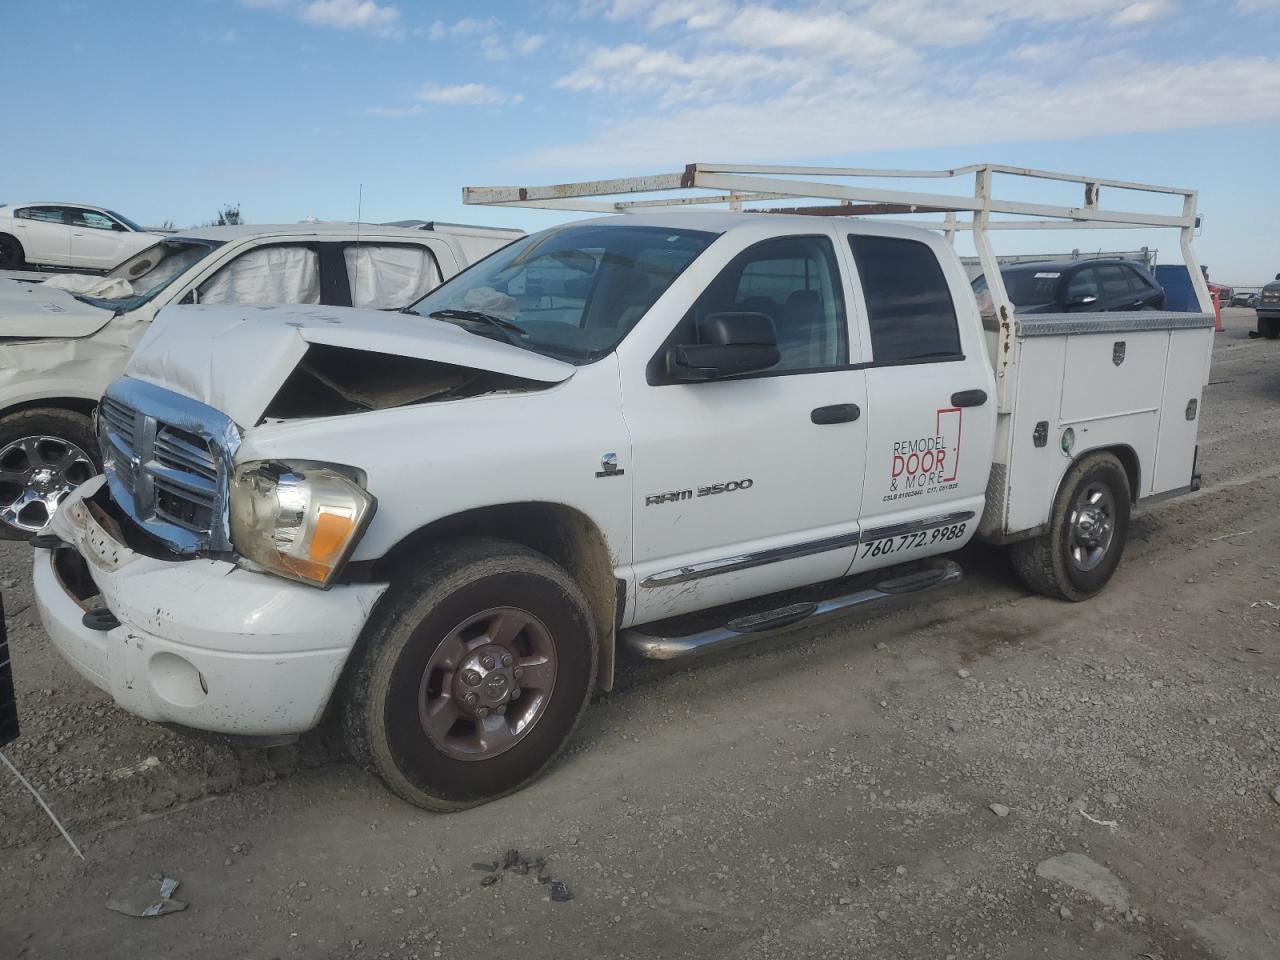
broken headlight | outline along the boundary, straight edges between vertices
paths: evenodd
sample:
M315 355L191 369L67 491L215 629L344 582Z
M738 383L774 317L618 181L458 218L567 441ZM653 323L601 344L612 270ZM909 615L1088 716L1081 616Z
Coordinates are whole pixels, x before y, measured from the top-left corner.
M347 467L319 463L260 461L239 465L231 485L229 507L232 541L237 553L276 574L326 588L349 557L375 512L376 499L363 488L361 475Z

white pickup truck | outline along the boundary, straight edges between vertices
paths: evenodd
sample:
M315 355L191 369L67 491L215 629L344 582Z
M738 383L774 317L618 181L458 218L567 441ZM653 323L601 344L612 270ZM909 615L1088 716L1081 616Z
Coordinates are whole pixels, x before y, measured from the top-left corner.
M107 390L97 421L107 473L80 486L35 541L35 597L50 638L81 674L138 716L208 730L260 736L298 734L337 714L356 757L406 800L438 811L470 806L519 789L557 756L595 690L611 688L616 648L663 659L744 642L856 607L953 583L961 571L947 555L976 537L1009 544L1017 571L1035 591L1082 601L1104 587L1120 562L1133 503L1193 488L1198 411L1213 335L1212 315L1153 312L1014 316L993 268L994 315L984 322L957 254L939 231L848 217L633 209L626 214L563 225L520 239L443 284L403 314L314 307L179 307L143 341L124 375ZM709 181L733 204L753 195L885 199L875 191L750 176ZM973 213L983 255L992 167L980 167L978 198L931 199ZM495 190L495 202L563 203L572 186ZM1121 215L1085 208L1036 207L1029 215L1083 221ZM1194 199L1190 211L1154 225L1183 228L1189 258ZM626 183L580 185L580 195L627 190ZM701 187L695 167L670 186Z
M392 308L408 305L445 278L521 235L520 231L427 222L416 229L349 223L246 225L198 228L153 242L104 276L54 275L44 282L0 278L0 539L28 539L44 525L70 489L97 471L99 459L90 416L105 388L123 372L127 358L160 309L174 303L300 303Z

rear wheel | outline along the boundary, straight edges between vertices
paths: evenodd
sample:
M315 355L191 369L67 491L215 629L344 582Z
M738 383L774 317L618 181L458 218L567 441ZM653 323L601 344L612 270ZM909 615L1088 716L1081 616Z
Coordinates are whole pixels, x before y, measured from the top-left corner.
M21 243L15 238L6 234L0 234L0 269L21 269L25 264L25 255Z
M344 690L343 727L356 759L408 802L437 811L465 809L511 793L535 778L562 750L588 701L596 671L597 641L588 603L576 583L550 559L515 543L476 539L436 547L409 575L393 585L366 627Z
M37 408L18 412L0 419L0 539L27 540L46 524L69 492L99 471L97 447L89 418L77 412L52 408Z
M1030 588L1047 596L1070 601L1085 600L1102 590L1119 564L1125 547L1130 513L1130 489L1127 474L1119 459L1110 453L1097 453L1084 456L1069 470L1060 487L1046 531L1036 538L1011 545L1010 554L1016 573Z

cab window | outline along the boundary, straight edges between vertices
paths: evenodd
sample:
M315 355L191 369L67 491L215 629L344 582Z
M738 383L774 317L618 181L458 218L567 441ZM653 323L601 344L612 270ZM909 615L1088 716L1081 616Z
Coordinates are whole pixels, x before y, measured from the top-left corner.
M700 297L682 325L693 331L696 320L721 312L760 313L770 317L774 326L781 360L770 372L793 372L828 368L848 364L847 324L839 271L832 242L826 237L796 236L767 241L747 249L729 264Z
M344 245L343 254L348 279L351 305L359 308L380 309L401 308L415 302L441 282L440 270L432 253L425 247L407 244L363 244Z
M898 364L930 360L963 359L957 316L949 287L937 258L928 245L915 240L851 234L849 240L866 302L873 358L877 364Z

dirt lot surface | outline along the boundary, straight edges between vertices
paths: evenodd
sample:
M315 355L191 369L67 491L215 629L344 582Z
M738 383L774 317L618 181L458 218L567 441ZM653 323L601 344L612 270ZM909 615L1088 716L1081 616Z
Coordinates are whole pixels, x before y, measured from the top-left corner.
M1280 956L1280 520L1280 342L1246 339L1254 313L1234 309L1217 340L1200 436L1204 491L1140 511L1125 560L1110 588L1093 602L1071 606L1031 596L1015 582L1001 551L973 547L960 556L969 577L962 588L903 611L796 634L752 654L674 670L627 664L620 689L590 709L567 757L524 793L467 813L432 817L396 801L320 734L270 751L194 740L127 716L75 676L48 644L30 606L29 547L0 544L0 567L25 735L6 751L64 820L88 859L76 860L27 794L0 768L0 956L40 958L648 957L1075 958L1269 958ZM143 920L107 911L108 899L176 877L187 911ZM547 861L547 874L566 883L573 899L553 903L549 884L500 863L507 849Z

